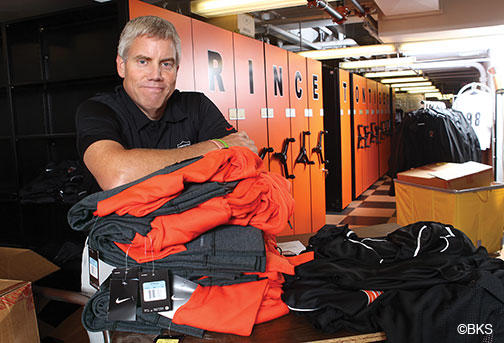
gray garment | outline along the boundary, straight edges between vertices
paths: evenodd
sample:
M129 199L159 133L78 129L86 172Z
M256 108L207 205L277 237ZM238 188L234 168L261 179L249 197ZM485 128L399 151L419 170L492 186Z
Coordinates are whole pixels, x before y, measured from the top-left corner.
M144 236L151 230L150 222L157 216L184 212L212 198L230 193L238 182L221 183L217 182L207 182L199 184L187 184L182 193L158 209L142 217L136 217L128 214L121 216L114 213L103 217L96 217L92 214L96 211L98 202L113 196L130 187L156 175L168 174L188 165L200 158L195 158L165 168L138 180L111 190L99 192L85 198L71 208L68 214L68 221L73 230L89 232L88 243L90 247L98 251L102 261L116 267L139 265L143 268L149 268L154 264L154 268L168 268L174 273L188 279L196 279L202 276L212 277L208 284L236 283L245 280L250 281L250 277L241 275L245 272L264 272L266 263L264 243L262 232L256 228L230 225L224 225L201 235L191 242L186 244L187 250L155 261L139 264L123 252L114 242L130 244L137 233Z
M148 334L161 334L163 330L167 330L197 337L202 338L205 331L201 329L183 325L179 325L172 323L171 319L167 318L156 313L144 313L140 307L137 308L137 317L136 321L112 321L108 320L109 293L109 280L107 280L100 286L100 290L93 295L85 306L82 315L82 323L86 330L93 332L105 331L105 330L143 333Z

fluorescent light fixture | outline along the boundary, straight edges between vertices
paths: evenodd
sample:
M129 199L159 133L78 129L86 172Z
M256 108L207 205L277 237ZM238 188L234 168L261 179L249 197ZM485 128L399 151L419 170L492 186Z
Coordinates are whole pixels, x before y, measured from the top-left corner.
M370 68L374 67L397 66L405 66L413 64L417 59L414 57L403 57L399 58L375 59L358 61L344 62L340 63L339 67L343 69L351 69Z
M194 1L191 1L191 11L201 16L208 17L220 16L244 13L265 10L305 5L307 4L307 0L235 0L231 1L217 0L198 0Z
M428 93L432 93L439 92L439 90L438 89L434 87L433 89L421 90L410 90L404 89L409 93L413 94Z
M426 93L424 94L426 98L430 98L434 97L440 99L442 98L442 94L440 92L437 92L433 93Z
M430 82L419 82L407 83L403 83L391 84L392 89L393 88L412 87L427 86L431 86L432 84L432 82L428 81Z
M495 44L500 44L500 41L497 36L489 36L485 37L475 37L451 39L437 40L432 41L412 42L400 44L398 50L405 55L421 55L430 54L453 53L463 53L467 54L476 51L485 51Z
M394 83L416 82L424 81L428 81L428 79L423 77L406 77L404 78L398 78L382 79L380 82L385 84Z
M401 70L399 71L392 71L376 72L372 72L366 73L365 72L364 77L369 78L378 78L391 77L412 76L416 76L423 73L422 72L421 70L417 71L411 70Z
M351 57L372 56L390 54L396 54L396 48L394 44L380 44L378 45L369 45L353 47L335 49L317 50L313 50L300 52L299 54L305 57L319 60L334 59Z
M432 90L437 88L434 86L424 86L422 87L412 87L400 88L401 91L406 91L427 90Z

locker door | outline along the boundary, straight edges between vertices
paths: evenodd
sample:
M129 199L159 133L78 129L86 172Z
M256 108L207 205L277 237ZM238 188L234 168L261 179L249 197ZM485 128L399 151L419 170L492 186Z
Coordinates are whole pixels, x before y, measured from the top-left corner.
M285 116L286 122L290 119L291 131L291 137L296 140L292 144L292 155L291 168L292 172L295 177L293 181L293 194L295 201L295 211L294 215L295 221L295 234L307 233L311 232L312 225L311 220L310 176L310 165L315 161L311 161L309 152L310 146L310 140L313 141L313 134L309 130L308 118L305 114L305 111L308 107L307 67L305 58L289 51L288 56L289 78L289 109L286 110ZM307 116L311 113L306 112Z
M237 129L241 131L245 131L248 135L255 143L259 151L268 147L267 119L261 117L261 109L266 107L265 81L264 68L264 43L256 40L233 32L235 78L236 88L236 104L237 110L232 114L237 120ZM267 167L268 165L268 159L264 158Z
M194 52L195 86L196 90L202 92L212 100L231 124L236 125L236 120L232 120L230 117L235 108L235 94L233 58L233 41L232 32L217 27L197 20L192 20Z
M372 80L367 79L368 97L368 113L369 137L368 141L370 146L369 148L368 161L368 172L367 189L379 178L379 153L378 142L379 128L378 115L376 112L376 102L377 82Z
M348 206L352 200L352 161L351 152L352 148L351 133L350 93L350 78L349 73L345 70L339 68L339 92L340 114L341 136L341 162L342 166L341 170L342 174L342 209Z
M388 162L388 154L387 150L389 150L387 146L389 142L388 133L388 129L387 127L388 123L386 119L385 89L385 86L379 82L378 86L379 92L379 121L381 130L380 145L380 153L379 151L380 159L380 175L384 175L387 170Z
M153 5L148 4L139 0L129 0L129 9L130 19L132 19L140 16L151 15L157 16L165 19L169 21L174 25L181 40L181 52L180 65L177 76L177 81L176 85L178 90L194 90L194 73L193 50L192 37L191 18L179 14Z
M322 67L321 62L307 58L308 91L308 106L310 111L311 117L309 117L309 128L312 134L311 145L311 154L310 159L316 162L311 167L311 187L312 197L311 201L312 205L312 232L316 232L326 224L325 182L326 174L326 163L324 153L324 140L325 134L323 122L324 117L323 104L322 73Z
M366 164L365 160L366 156L367 139L366 135L367 129L367 122L364 114L363 107L362 90L364 86L365 90L365 81L363 77L354 74L352 75L353 85L352 89L353 97L353 103L354 109L353 113L354 121L354 168L354 178L355 189L354 198L358 197L363 193L364 189L365 172L364 171Z
M268 141L270 150L265 157L269 160L270 171L276 173L280 174L289 179L293 179L293 176L290 164L292 160L292 143L290 127L290 123L285 117L285 112L289 105L288 63L287 51L268 44L264 44L265 54L266 95L266 108L261 109L261 118L267 118L268 128ZM293 231L287 227L282 234L293 234ZM289 222L294 226L295 224L293 216Z

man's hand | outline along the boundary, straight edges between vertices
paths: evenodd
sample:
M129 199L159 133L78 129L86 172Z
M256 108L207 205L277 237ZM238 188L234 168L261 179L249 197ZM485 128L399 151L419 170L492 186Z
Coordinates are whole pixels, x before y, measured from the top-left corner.
M243 131L238 131L240 132L233 133L229 135L222 138L222 140L226 142L229 146L239 146L246 147L253 151L253 152L257 154L258 150L253 140L250 139L247 134Z

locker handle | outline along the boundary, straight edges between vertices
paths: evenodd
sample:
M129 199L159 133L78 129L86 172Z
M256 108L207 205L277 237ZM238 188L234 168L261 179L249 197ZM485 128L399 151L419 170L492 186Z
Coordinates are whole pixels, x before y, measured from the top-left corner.
M289 143L295 142L295 138L286 138L283 145L282 152L278 153L274 153L273 156L274 157L280 160L280 164L281 163L284 170L284 174L287 179L294 179L296 175L290 174L289 174L287 165L288 157L287 155L288 151Z
M314 152L318 154L319 159L320 163L325 165L329 163L329 161L325 159L324 158L322 150L322 136L327 134L329 132L326 130L321 130L318 135L317 144L312 150L312 152Z
M361 142L366 139L364 135L362 134L361 129L363 129L363 125L358 124L360 125L357 126L357 136L358 134L357 149L360 149L365 147L365 146L361 146ZM365 143L363 144L365 145Z
M368 126L360 125L359 124L357 128L358 134L358 141L357 148L360 149L369 147L369 145L367 143L367 138L369 134L368 129L367 131ZM361 147L361 142L364 141L364 145L362 146ZM362 134L361 130L361 128L364 132Z
M378 123L372 122L370 125L370 143L378 143L378 140L377 140L379 133L379 128L377 124Z
M274 150L273 148L269 147L267 148L262 148L259 154L259 157L264 160L265 155L266 157L267 152L273 152Z
M300 149L300 151L295 161L295 164L300 163L311 165L315 164L315 162L314 161L310 161L308 156L307 153L306 147L305 140L306 135L311 135L311 131L303 131L302 134L302 143Z

